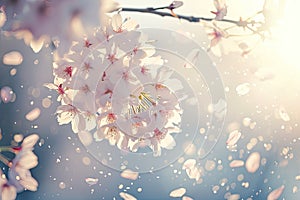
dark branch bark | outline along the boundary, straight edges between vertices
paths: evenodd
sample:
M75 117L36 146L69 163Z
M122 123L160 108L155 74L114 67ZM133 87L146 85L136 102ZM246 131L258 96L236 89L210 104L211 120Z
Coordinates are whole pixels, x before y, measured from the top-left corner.
M188 16L184 15L176 14L176 16L169 12L167 12L157 11L160 9L166 9L166 7L157 8L153 8L149 7L150 8L121 8L117 9L120 11L129 12L134 12L147 13L157 15L164 17L166 16L176 18L185 20L191 22L210 21L215 20L215 18L196 17L192 16ZM221 21L234 24L238 26L240 26L240 21L231 20L227 19L223 19L218 21Z

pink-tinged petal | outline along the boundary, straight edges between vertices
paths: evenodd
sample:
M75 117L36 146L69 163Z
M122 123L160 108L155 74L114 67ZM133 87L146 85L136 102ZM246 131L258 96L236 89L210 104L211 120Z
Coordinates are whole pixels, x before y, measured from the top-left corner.
M6 53L3 57L3 63L6 65L20 65L23 61L23 57L21 53L17 51L13 51Z
M274 190L268 195L267 200L275 200L279 199L279 198L283 192L285 187L283 184L282 186Z
M20 184L26 189L32 191L37 191L38 183L33 177L30 176L32 175L29 176L25 178L22 178L21 176Z
M229 166L232 168L244 166L244 161L240 160L234 160L230 162Z
M0 28L4 25L7 19L5 11L2 5L0 8Z
M120 14L115 14L114 16L113 14L112 21L112 26L114 31L117 32L121 32L122 30L122 18Z
M225 4L225 0L214 0L214 5L217 10L219 10L223 8L224 8Z
M184 196L183 195L182 200L193 200L193 198L186 196Z
M183 165L182 169L187 169L194 168L196 164L196 160L194 159L189 159L185 161Z
M21 157L18 162L18 165L23 167L25 169L30 169L36 167L38 163L38 159L36 155L31 151L27 151L25 152L20 152L20 154L19 154Z
M52 83L46 83L42 85L45 87L46 87L51 90L55 90L58 89L58 86Z
M201 175L200 170L196 167L192 168L190 170L186 170L186 172L190 179L194 179L198 181L200 179Z
M44 44L45 40L45 38L43 37L38 38L40 39L34 40L34 39L30 42L30 46L32 50L36 53L38 53L42 48Z
M240 199L240 195L238 194L230 194L228 198L226 199L231 200L239 200Z
M139 174L138 172L135 172L129 169L124 169L126 170L122 171L121 176L123 178L132 180L136 180L138 178Z
M260 165L260 154L258 152L254 152L252 153L251 153L246 162L245 166L248 172L251 173L255 173L258 169Z
M169 150L174 148L176 145L176 143L173 137L174 136L169 135L171 134L166 134L165 138L163 140L162 139L160 143L161 147L166 148L164 149L169 149Z
M241 133L237 130L232 131L229 135L228 140L227 138L226 144L229 146L233 146L237 143L241 136Z
M132 195L124 192L120 192L119 194L121 198L123 198L125 200L138 200Z
M91 186L92 185L94 185L98 183L99 179L97 178L89 178L91 177L87 178L86 177L85 181L87 184Z
M33 109L26 114L25 117L27 120L32 121L36 120L40 115L41 111L39 108L35 108Z
M30 135L24 138L24 139L21 146L22 146L23 149L27 149L28 147L28 149L33 148L35 144L36 144L39 139L39 136L37 134L34 134Z
M0 199L3 200L15 200L17 195L17 192L15 187L11 185L5 185L2 189L2 193L1 195L0 193L1 197Z
M124 30L125 30L129 31L137 29L139 25L138 25L136 21L129 19L127 19L122 26Z
M176 198L177 197L181 197L186 193L186 189L184 188L179 188L177 189L176 189L170 192L169 196L172 197Z
M221 41L221 37L215 37L211 39L210 48L214 47L215 46Z

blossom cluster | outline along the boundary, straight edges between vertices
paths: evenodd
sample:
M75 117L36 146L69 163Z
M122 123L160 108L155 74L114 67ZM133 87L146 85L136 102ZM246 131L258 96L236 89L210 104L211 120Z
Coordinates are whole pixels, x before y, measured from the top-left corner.
M184 88L178 79L172 77L174 71L168 67L164 66L164 60L157 54L151 42L146 35L137 29L138 25L131 19L122 20L121 15L116 14L111 17L107 16L106 24L87 35L80 42L74 42L68 54L62 58L58 57L53 65L54 82L45 84L49 89L56 90L58 94L58 100L61 104L56 110L59 125L71 123L73 133L92 132L95 141L107 140L111 144L122 150L135 152L142 147L150 147L156 156L161 155L161 148L171 149L176 145L172 134L180 132L181 108L175 93Z
M92 27L100 25L103 18L104 13L114 10L117 4L110 0L91 0L88 4L84 1L80 0L71 1L63 0L29 0L15 1L5 0L0 3L0 27L3 25L2 29L5 31L18 37L23 38L25 42L32 45L34 43L43 43L43 41L47 39L54 40L58 40L60 44L58 49L60 53L65 53L69 46L72 39L76 39L81 35L84 30L88 31ZM1 12L3 16L1 21Z
M15 200L17 193L21 192L24 190L36 191L38 186L38 182L32 177L30 170L31 169L37 166L38 162L38 158L33 152L33 148L39 139L39 136L35 133L24 138L20 146L0 147L1 152L7 151L15 154L15 157L11 160L7 158L2 154L0 154L0 161L9 167L8 172L8 179L1 169L0 172L0 199L5 200Z

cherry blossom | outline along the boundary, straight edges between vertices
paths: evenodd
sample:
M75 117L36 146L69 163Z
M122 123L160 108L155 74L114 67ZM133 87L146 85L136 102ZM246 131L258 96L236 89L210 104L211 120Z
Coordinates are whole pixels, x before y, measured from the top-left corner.
M59 95L58 100L61 104L56 111L59 125L71 123L73 132L86 131L94 131L94 141L108 140L110 144L124 150L128 149L134 152L138 151L139 147L149 146L156 156L161 154L161 149L173 149L176 143L172 135L180 132L181 111L177 96L183 87L180 81L173 77L175 72L169 68L163 66L163 60L160 56L155 54L155 50L143 33L137 30L138 25L131 19L122 20L121 14L116 14L111 17L105 16L106 21L101 28L95 28L93 32L85 36L71 46L69 53L62 57L57 56L53 65L54 83L44 84L50 89L56 90Z
M91 118L85 118L88 116L86 116L79 110L74 106L70 104L66 104L68 105L62 105L58 107L56 111L57 117L57 119L60 125L71 123L73 132L76 133L78 133L78 131L85 130L87 121L92 120ZM94 122L90 122L93 124L94 124ZM93 127L93 125L90 126Z
M202 171L201 173L201 171L197 165L196 164L196 160L194 159L189 159L185 161L182 167L183 170L186 170L186 173L190 179L195 179L197 181L200 179Z
M13 200L15 199L17 195L17 191L15 186L10 184L6 178L5 173L4 175L1 169L0 170L0 199L5 200Z
M13 148L16 153L16 155L9 165L10 169L8 173L9 181L9 183L15 186L18 193L24 189L35 191L37 190L38 182L31 176L31 172L29 170L37 166L38 162L38 158L37 157L32 151L34 146L38 140L39 139L38 135L34 134L25 137L20 147L17 147Z
M212 26L207 26L210 30L209 29L208 35L210 39L210 45L208 49L209 52L211 49L216 47L221 41L222 40L228 37L229 35L226 31L217 26L216 23L212 23Z
M56 84L54 83L47 83L43 85L51 90L56 90L58 94L57 101L61 101L65 104L67 104L71 103L72 99L71 101L71 92L68 87L66 87L61 83Z
M217 20L222 20L227 14L227 6L225 2L225 0L214 0L214 5L217 10L218 11L211 11L212 13L216 15L215 18Z

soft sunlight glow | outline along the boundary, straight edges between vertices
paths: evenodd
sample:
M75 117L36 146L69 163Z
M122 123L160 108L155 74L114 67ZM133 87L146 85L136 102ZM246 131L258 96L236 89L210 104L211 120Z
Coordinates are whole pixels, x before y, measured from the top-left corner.
M299 50L300 42L299 38L300 32L299 22L300 16L299 8L300 6L300 2L296 0L286 0L286 6L284 14L281 20L280 18L279 24L274 31L274 35L277 40L276 41L276 49L277 47L279 53L282 57L285 62L289 65L295 66L296 67L300 67L298 62L299 56Z

